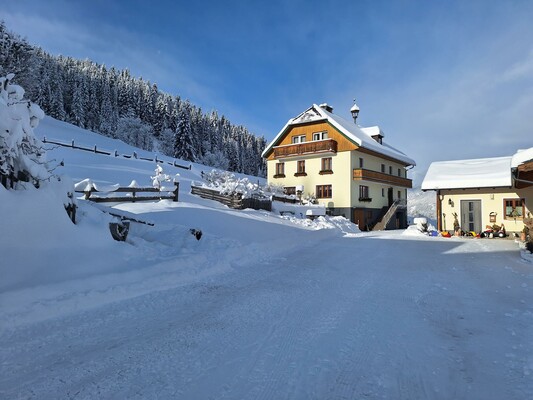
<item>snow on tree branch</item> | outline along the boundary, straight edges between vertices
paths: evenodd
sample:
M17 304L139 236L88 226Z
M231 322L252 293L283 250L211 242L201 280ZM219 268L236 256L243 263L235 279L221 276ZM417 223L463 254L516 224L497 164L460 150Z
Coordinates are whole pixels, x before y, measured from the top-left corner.
M20 86L9 83L14 79L14 74L9 74L5 77L0 77L0 174L9 175L31 181L34 185L38 186L40 181L49 179L51 175L46 160L46 152L41 141L35 137L33 130L44 117L44 113L39 106L24 98L24 89Z

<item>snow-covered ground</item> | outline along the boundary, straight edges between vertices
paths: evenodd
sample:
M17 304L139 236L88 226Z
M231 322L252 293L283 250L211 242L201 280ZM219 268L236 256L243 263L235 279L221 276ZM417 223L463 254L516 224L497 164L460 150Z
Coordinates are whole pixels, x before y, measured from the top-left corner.
M167 201L120 204L113 211L134 214L137 219L151 222L155 225L133 224L127 242L112 241L107 225L111 217L79 199L79 224L71 224L53 188L14 192L0 188L2 232L0 247L0 399L43 398L302 399L533 399L533 266L520 258L517 245L512 240L443 238L414 235L407 231L361 233L343 218L308 220L260 211L237 211L190 194L190 181L200 181L204 166L194 164L191 171L164 166L166 174L180 173L180 202ZM154 163L56 147L47 157L65 161L64 171L76 182L89 178L102 185L138 183L149 185ZM37 135L130 154L136 149L47 118L38 127ZM203 235L199 242L189 233L190 228L202 229Z

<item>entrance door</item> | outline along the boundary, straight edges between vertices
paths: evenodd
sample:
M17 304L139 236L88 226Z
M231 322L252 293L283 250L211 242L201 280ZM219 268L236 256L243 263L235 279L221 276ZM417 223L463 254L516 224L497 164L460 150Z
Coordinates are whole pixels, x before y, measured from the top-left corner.
M391 187L389 188L388 189L388 206L390 207L394 203L393 192L393 188Z
M370 229L369 228L368 224L372 222L372 211L367 209L358 209L354 208L352 212L352 222L358 225L359 229L363 231L367 231Z
M468 231L481 232L481 200L461 200L461 227L463 231Z

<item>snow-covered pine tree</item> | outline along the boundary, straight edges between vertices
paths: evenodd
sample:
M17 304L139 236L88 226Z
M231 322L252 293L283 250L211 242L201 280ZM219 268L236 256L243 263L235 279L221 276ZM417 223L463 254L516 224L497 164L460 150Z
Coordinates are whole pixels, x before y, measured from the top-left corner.
M153 129L151 125L144 123L138 118L125 117L118 120L117 128L114 136L119 139L130 145L149 151L153 151Z
M188 101L187 101L181 105L178 115L178 120L174 143L174 157L184 160L191 161L195 161L194 144L193 146L190 117L190 109Z
M69 57L52 56L39 48L28 44L25 40L7 30L4 24L0 22L0 73L16 72L16 82L25 88L27 98L41 105L46 114L91 130L104 132L109 135L115 132L118 120L123 117L138 118L144 123L149 123L159 135L168 127L174 133L178 132L178 121L186 121L179 128L186 128L188 122L190 135L186 135L181 138L173 137L169 146L161 146L172 150L166 155L175 156L176 139L192 143L192 150L180 147L181 157L198 159L209 152L217 157L222 152L225 159L229 158L233 160L230 167L233 171L249 172L251 167L247 159L254 159L253 163L265 167L260 155L266 144L263 138L256 137L243 128L236 129L237 135L231 134L235 126L222 115L218 115L216 111L204 114L201 109L181 100L179 96L171 96L160 92L156 85L140 78L133 78L127 70L117 70L100 65L88 60L76 60ZM183 102L186 106L187 118L181 118L180 114L183 110ZM250 137L257 146L250 146L246 139ZM166 139L159 137L159 141L162 145ZM233 141L233 146L228 145L228 141Z
M9 74L5 77L0 77L0 172L2 176L2 183L6 184L8 180L14 178L24 181L28 181L38 187L42 180L49 179L51 175L46 162L46 154L41 141L34 136L33 130L44 116L44 113L38 105L24 99L24 90L21 86L10 84L15 74Z

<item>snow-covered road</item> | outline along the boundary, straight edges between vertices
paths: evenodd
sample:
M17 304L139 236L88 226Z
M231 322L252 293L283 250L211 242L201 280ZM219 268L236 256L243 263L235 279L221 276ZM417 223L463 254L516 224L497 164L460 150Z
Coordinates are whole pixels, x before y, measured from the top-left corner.
M416 239L396 234L354 237L337 237L321 232L301 231L299 248L280 251L273 259L232 258L224 271L177 287L148 293L62 316L3 330L0 339L0 397L8 399L27 398L45 399L82 398L278 399L533 399L533 272L530 265L521 261L513 241Z

